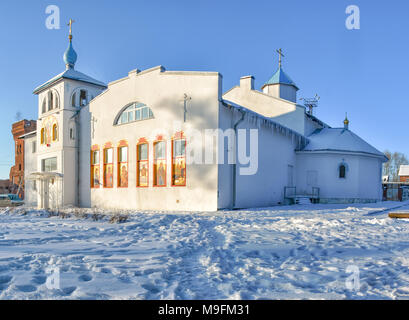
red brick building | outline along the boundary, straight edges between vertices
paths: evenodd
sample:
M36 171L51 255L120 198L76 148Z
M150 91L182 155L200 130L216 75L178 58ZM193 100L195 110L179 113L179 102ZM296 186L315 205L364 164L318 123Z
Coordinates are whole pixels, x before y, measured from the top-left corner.
M399 171L399 182L409 183L409 165L401 165Z
M10 192L19 194L20 198L24 199L24 139L19 138L23 135L36 130L36 121L32 120L22 120L17 122L12 125L12 132L14 140L15 146L15 165L11 168L9 180L10 180Z

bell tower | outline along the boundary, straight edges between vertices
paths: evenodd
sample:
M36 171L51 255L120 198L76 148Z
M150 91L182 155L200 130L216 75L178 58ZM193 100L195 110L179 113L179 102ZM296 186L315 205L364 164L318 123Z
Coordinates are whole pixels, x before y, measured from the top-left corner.
M82 132L86 132L90 124L87 117L82 115L88 112L88 102L98 95L108 87L102 82L94 79L74 69L78 56L73 47L73 36L72 32L74 20L70 19L69 24L69 44L63 56L63 60L65 64L65 71L59 74L35 89L34 92L38 97L37 146L37 170L43 178L40 182L38 205L45 208L56 208L70 205L79 206L80 149Z

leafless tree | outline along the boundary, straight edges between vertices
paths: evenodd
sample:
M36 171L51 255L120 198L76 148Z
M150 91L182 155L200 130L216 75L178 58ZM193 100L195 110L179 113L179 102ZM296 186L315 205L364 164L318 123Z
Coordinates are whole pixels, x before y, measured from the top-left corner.
M398 173L399 175L399 169L401 165L408 165L409 163L409 162L405 154L398 152L393 152L393 153L388 150L384 151L384 153L389 160L388 162L384 163L383 168L383 175L389 177L389 181L395 182L399 180Z

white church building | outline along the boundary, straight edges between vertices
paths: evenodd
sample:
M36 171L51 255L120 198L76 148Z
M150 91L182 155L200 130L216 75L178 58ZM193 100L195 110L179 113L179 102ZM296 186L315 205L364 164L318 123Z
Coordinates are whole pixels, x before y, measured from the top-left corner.
M217 72L168 71L161 66L142 71L134 69L125 77L107 85L74 69L77 55L72 46L72 35L70 30L69 46L64 55L66 70L34 90L38 98L37 132L24 137L27 146L25 155L26 167L26 203L44 209L71 206L116 209L203 211L271 206L296 202L298 198L306 198L325 203L377 202L382 198L382 165L387 159L385 155L370 145L350 130L347 118L342 127L333 128L316 118L308 108L297 103L297 86L284 72L280 63L278 70L259 92L254 87L254 77L241 77L239 85L222 93L222 75Z

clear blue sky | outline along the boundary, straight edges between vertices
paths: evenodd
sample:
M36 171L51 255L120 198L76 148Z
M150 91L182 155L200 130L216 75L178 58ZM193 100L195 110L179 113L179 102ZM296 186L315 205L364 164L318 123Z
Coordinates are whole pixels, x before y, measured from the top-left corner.
M14 150L10 127L18 110L27 119L37 119L37 98L32 93L34 88L64 70L62 56L67 46L68 20L74 18L74 47L79 56L76 69L105 82L109 82L125 76L132 68L144 69L163 64L168 70L194 70L219 71L223 76L223 86L225 91L238 84L240 76L251 74L256 77L256 85L258 89L277 69L276 48L283 48L285 54L284 69L300 88L298 97L312 97L316 92L322 97L316 115L332 126L341 126L346 112L349 116L352 130L379 149L404 152L409 156L408 131L409 106L407 100L409 65L409 2L405 0L374 1L352 0L319 0L309 1L299 0L233 1L227 0L117 1L19 0L5 0L0 2L0 106L2 113L0 120L0 178L7 178L14 158ZM361 12L361 29L350 31L345 28L345 8L351 4L359 5ZM61 30L49 30L45 27L46 7L51 4L59 5L61 12Z

